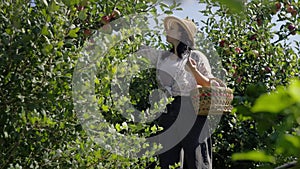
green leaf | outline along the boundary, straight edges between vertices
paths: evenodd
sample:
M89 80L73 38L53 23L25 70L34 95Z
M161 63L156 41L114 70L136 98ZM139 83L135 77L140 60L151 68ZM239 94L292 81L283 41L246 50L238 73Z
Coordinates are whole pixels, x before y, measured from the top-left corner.
M49 54L53 48L53 45L52 44L48 44L44 46L43 50L44 54Z
M160 7L166 8L170 7L165 3L161 2L160 4L159 2Z
M58 11L60 7L58 6L56 1L52 1L49 8L50 11Z
M71 2L70 1L72 0L62 0L64 4L68 5L66 6L71 6Z
M172 14L173 14L173 12L169 10L165 10L167 11L164 11L164 13L169 15Z
M157 128L154 124L151 128L152 133L153 132L156 132L157 130Z
M116 126L115 127L118 132L121 131L121 127L119 123L118 123L114 125Z
M97 78L94 79L95 84L98 84L99 86L100 82L98 78Z
M86 11L87 10L83 10L79 12L79 16L78 16L80 20L85 20L87 18Z
M57 43L57 47L60 48L64 45L64 41L61 41Z
M232 155L232 160L236 161L241 160L247 160L261 162L269 162L273 163L275 162L275 158L272 156L265 154L265 152L261 151L248 151L250 152L240 153L236 153Z
M300 149L300 137L299 136L285 135L284 134L284 139L292 144L295 148Z
M101 107L104 112L108 112L109 108L107 105L102 105Z
M295 102L288 94L283 88L279 88L278 90L269 94L264 94L257 99L254 106L252 108L252 112L256 113L257 112L263 112L278 113L282 111L284 109L290 106Z
M226 6L234 12L236 12L237 13L242 11L243 9L244 11L244 5L242 0L215 0L217 1L221 4L222 4Z
M295 136L288 134L283 134L285 135L280 135L277 139L276 153L278 153L283 154L283 153L287 155L298 156L300 148L300 138L299 136Z
M76 38L78 36L77 33L80 29L79 27L71 30L70 29L70 33L69 31L68 36L73 37L71 38Z
M289 95L293 97L291 98L293 98L298 102L300 102L300 82L299 80L296 80L292 81L292 82L288 88Z
M49 35L48 27L47 26L43 26L42 31L41 30L42 35L46 35L45 36Z
M7 28L6 30L5 28L5 32L10 35L12 35L12 33L13 33L11 29Z

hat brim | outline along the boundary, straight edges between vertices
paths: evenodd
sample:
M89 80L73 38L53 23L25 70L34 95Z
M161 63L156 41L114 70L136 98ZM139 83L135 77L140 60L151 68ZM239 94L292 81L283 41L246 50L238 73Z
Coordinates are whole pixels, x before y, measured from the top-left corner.
M171 26L175 23L177 23L181 25L185 30L188 34L189 38L192 42L193 46L194 44L194 36L193 38L192 33L186 25L182 20L176 17L172 16L167 16L166 18L165 16L164 23L164 28L166 31L170 29Z

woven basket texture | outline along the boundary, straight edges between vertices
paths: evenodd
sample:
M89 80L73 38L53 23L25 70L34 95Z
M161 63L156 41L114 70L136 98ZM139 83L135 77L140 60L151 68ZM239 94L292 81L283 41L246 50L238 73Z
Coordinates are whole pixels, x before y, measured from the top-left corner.
M232 107L231 103L233 99L233 91L226 86L220 79L214 78L209 80L213 80L217 81L220 85L221 86L217 86L203 87L199 86L195 89L191 91L192 102L195 110L196 111L198 115L219 114L219 115L224 114L229 114L231 111L233 107Z

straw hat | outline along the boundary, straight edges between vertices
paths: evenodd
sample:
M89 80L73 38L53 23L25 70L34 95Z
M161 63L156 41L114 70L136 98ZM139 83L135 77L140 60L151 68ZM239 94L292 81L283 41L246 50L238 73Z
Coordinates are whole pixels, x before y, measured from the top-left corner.
M166 16L164 20L164 25L165 31L169 30L175 22L176 23L177 23L183 27L186 31L189 37L188 37L191 42L192 42L191 47L193 47L195 42L194 43L194 38L197 32L197 28L194 22L190 20L186 19L180 19L176 17L172 16Z

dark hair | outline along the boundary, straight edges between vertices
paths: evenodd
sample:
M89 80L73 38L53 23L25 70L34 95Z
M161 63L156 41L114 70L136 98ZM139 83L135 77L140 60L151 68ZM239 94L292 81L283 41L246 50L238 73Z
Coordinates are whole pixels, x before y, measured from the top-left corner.
M193 49L190 47L192 43L190 39L187 37L189 37L187 32L186 31L182 26L178 24L179 28L179 32L183 33L182 34L182 36L180 40L179 38L179 43L177 47L176 46L176 50L174 46L171 48L170 52L175 53L175 49L178 55L178 57L182 59L183 55L184 54L188 52L188 53ZM184 43L185 42L187 43Z
M184 43L180 41L177 47L176 46L176 51L178 55L178 57L182 59L183 55L184 54L191 51L192 49L189 47ZM175 47L173 46L170 51L170 52L175 53Z

